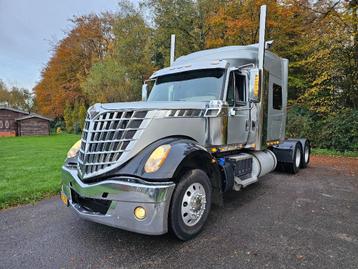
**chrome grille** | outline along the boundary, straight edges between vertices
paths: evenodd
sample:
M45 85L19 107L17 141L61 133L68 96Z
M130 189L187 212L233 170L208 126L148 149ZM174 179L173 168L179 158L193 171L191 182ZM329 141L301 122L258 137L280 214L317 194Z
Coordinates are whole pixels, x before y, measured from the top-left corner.
M80 173L83 178L94 176L106 171L119 162L120 159L125 152L129 151L135 142L139 137L138 133L144 120L148 112L146 111L110 111L100 113L91 118L90 111L87 115L83 132L81 146L78 157L79 169Z

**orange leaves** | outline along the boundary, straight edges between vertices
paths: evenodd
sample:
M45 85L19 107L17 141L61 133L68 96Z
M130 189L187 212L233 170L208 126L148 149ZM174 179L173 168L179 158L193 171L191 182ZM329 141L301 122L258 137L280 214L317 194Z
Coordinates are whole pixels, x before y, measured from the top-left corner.
M268 5L267 32L267 39L275 39L276 41L287 40L287 36L298 33L302 24L298 19L303 14L302 1L254 1L231 1L221 6L216 14L208 18L207 23L211 29L206 43L208 47L214 47L220 45L243 45L256 43L258 39L258 31L259 9L262 4Z
M35 87L36 101L37 106L40 113L53 117L62 117L64 112L64 106L68 103L72 106L75 102L86 101L86 97L83 92L81 85L88 75L92 65L104 57L108 50L111 37L108 33L110 26L111 17L99 17L95 15L91 15L77 18L73 20L75 26L64 39L59 42L54 49L54 54L42 72L42 78L38 85Z

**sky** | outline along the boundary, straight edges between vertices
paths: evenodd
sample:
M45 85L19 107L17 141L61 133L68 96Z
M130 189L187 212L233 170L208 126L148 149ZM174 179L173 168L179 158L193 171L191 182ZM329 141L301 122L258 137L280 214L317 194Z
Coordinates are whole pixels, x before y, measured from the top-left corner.
M60 40L65 36L65 32L69 30L74 25L68 20L72 17L92 13L100 13L106 11L117 11L118 0L0 0L0 79L4 81L8 86L15 86L25 88L31 90L37 83L40 79L41 71L48 61L51 55L51 48L53 43Z

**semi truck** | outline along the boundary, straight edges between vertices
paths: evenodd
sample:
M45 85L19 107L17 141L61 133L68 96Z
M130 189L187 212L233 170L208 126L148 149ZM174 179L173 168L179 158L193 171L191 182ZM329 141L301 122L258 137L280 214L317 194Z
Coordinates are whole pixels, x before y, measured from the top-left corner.
M188 240L196 236L203 228L207 220L212 204L223 206L223 195L229 191L238 191L256 182L263 176L278 168L294 174L308 165L310 157L310 144L308 139L286 139L285 135L287 102L288 60L278 56L268 50L271 43L265 41L266 6L261 6L259 33L259 41L256 45L230 46L200 51L174 59L175 36L172 37L170 66L155 72L142 86L142 102L132 102L94 104L88 110L81 139L69 151L63 167L61 198L63 202L83 219L143 234L158 235L169 232L181 240Z

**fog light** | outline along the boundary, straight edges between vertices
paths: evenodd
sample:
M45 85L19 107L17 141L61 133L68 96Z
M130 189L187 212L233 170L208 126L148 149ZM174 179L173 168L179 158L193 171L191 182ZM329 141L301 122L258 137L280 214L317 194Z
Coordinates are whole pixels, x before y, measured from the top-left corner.
M146 212L144 208L139 206L140 207L136 207L134 210L134 213L135 217L139 220L143 220L146 216Z

